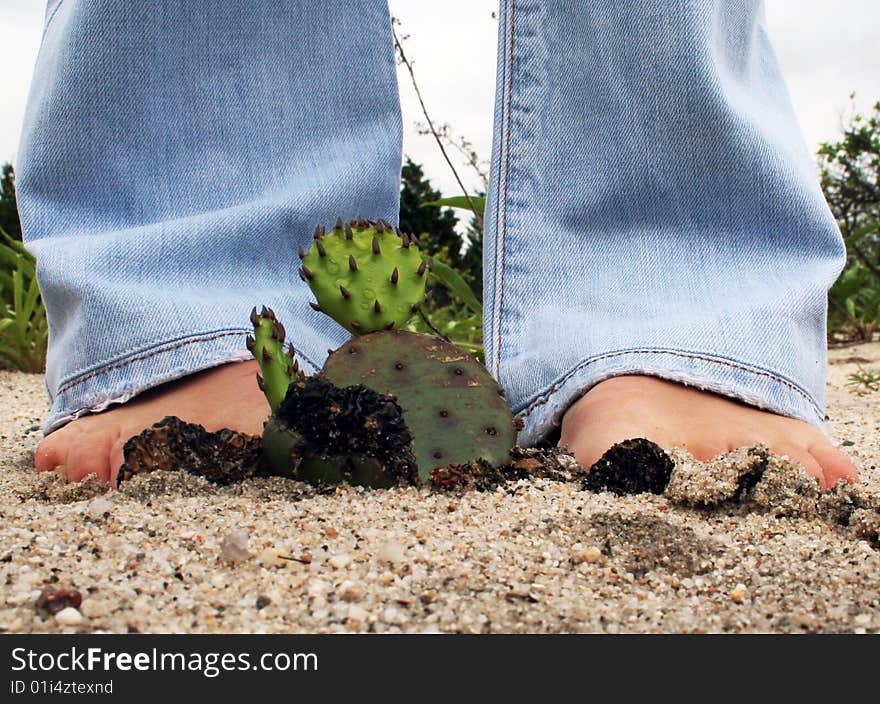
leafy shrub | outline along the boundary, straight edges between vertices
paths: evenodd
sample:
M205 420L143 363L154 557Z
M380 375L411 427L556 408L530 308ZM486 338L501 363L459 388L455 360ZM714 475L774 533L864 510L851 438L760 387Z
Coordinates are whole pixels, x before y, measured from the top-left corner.
M0 230L0 365L34 373L44 371L48 336L48 324L36 277L36 265L34 257L25 249L22 243Z

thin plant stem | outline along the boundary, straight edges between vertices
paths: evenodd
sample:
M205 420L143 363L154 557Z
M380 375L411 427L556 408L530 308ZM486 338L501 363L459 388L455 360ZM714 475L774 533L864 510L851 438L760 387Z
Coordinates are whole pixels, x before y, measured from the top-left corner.
M438 145L444 158L452 172L478 223L481 230L483 229L483 221L472 200L448 154L428 112L419 88L412 65L406 56L393 23L392 24L392 31L395 47L399 54L402 62L408 70L414 89L430 131Z

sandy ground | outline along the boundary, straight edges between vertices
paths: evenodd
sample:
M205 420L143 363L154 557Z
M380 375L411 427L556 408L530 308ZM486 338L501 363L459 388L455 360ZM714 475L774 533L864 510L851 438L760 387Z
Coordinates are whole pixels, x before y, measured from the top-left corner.
M0 555L0 631L11 632L398 632L694 632L880 632L880 545L876 542L877 511L858 510L852 493L842 492L827 502L797 470L774 460L748 498L727 500L746 454L715 464L712 476L682 459L666 495L617 496L583 491L578 484L535 480L512 483L491 492L444 493L402 489L381 491L341 488L322 493L291 481L263 479L221 489L189 475L164 472L134 479L109 495L93 484L69 486L30 469L45 406L41 377L0 371ZM880 494L880 391L859 395L846 386L847 376L861 366L880 370L880 343L832 350L829 378L829 429L846 445L863 472L862 499ZM45 587L78 590L82 605L50 615L35 606Z

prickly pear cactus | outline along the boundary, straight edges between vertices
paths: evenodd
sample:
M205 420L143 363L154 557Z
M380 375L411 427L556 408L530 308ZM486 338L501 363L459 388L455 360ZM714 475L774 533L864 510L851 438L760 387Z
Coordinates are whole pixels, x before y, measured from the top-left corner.
M361 384L380 393L393 396L402 409L405 423L413 435L413 448L421 481L427 484L432 468L456 463L463 464L482 458L496 465L508 461L516 436L513 419L502 389L483 366L459 348L436 337L402 331L392 331L356 337L331 354L325 364L322 375L335 386L344 387Z
M387 221L374 222L359 218L346 224L339 218L334 229L328 232L320 226L316 229L313 243L307 253L300 245L299 252L302 263L300 276L310 287L317 299L312 308L333 318L353 334L365 334L402 326L418 309L425 297L426 270L430 265L422 259L417 240L394 229Z
M285 330L271 309L264 306L259 314L254 307L249 318L254 328L254 335L246 338L247 349L252 353L260 365L262 376L257 375L257 383L266 395L272 410L276 410L284 398L290 383L303 375L295 358L295 351L292 343L285 349Z

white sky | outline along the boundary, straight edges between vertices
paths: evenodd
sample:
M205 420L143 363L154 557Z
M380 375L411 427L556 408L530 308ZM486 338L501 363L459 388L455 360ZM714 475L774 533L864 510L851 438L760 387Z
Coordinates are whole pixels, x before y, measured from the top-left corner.
M873 0L766 0L768 22L808 144L813 148L821 141L834 137L850 109L849 92L857 91L856 108L865 112L880 96L880 2ZM404 45L414 64L422 92L435 123L447 122L473 143L483 160L490 156L497 22L491 16L498 3L494 0L444 0L442 5L415 0L390 0L391 12L403 21L403 31L412 37ZM43 0L0 0L0 64L4 71L0 90L4 103L0 109L0 162L14 159L29 82L38 47L42 28ZM405 131L405 152L423 165L435 186L449 196L458 190L431 137L418 135L413 123L422 117L406 73L399 74ZM463 169L466 184L474 189L478 181Z

